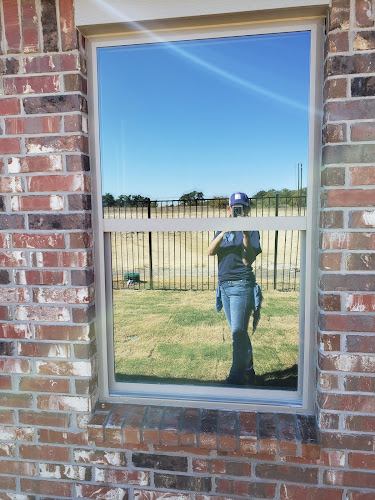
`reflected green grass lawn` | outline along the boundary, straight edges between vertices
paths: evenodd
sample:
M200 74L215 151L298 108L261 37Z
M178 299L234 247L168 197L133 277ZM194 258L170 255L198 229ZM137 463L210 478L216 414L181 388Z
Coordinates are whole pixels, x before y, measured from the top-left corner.
M143 381L157 383L172 383L216 385L222 382L228 374L231 365L232 349L230 332L223 312L217 313L215 309L215 291L193 291L135 290L114 290L114 334L116 379L124 381ZM256 331L251 337L254 354L254 366L257 376L257 386L268 386L296 388L296 373L298 361L298 336L299 296L298 292L285 292L265 291L260 322Z

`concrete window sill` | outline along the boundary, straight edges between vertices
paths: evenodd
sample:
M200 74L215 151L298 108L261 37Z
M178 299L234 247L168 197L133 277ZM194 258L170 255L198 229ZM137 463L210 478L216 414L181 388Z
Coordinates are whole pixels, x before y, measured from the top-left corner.
M285 413L244 412L193 408L184 408L123 404L101 403L96 408L88 425L88 439L98 447L103 446L122 448L130 448L147 451L152 444L161 450L194 452L195 449L220 452L248 456L261 454L270 458L276 455L306 456L306 448L313 448L320 443L320 437L316 422L315 416Z

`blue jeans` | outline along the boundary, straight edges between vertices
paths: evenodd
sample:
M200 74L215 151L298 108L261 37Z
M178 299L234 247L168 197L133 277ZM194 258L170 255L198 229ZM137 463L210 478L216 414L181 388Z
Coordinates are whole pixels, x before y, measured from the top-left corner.
M229 376L235 383L242 383L245 376L245 371L252 363L252 348L248 332L248 327L251 313L254 309L254 283L249 280L237 280L233 281L225 281L220 284L222 302L226 317L231 331L233 344L233 356L232 365Z

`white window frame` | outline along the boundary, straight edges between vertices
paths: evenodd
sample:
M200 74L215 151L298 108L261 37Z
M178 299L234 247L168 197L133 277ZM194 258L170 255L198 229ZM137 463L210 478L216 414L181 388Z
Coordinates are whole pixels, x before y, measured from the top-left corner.
M316 279L318 238L318 191L320 174L322 109L322 77L324 27L323 18L276 22L268 23L240 23L170 29L161 28L152 32L151 36L146 32L139 31L110 36L97 36L87 39L89 89L90 135L90 151L93 176L93 208L96 276L97 333L98 339L100 399L104 401L125 400L132 403L231 409L304 412L313 410L315 395L314 375L316 362L315 335L317 324L317 283ZM97 51L99 47L154 43L159 37L168 42L176 41L290 32L311 31L310 72L310 99L307 210L307 216L263 217L251 217L243 219L214 218L198 219L104 219L102 213L98 92ZM116 231L215 231L219 225L224 230L300 230L302 237L301 247L300 328L298 374L298 391L238 388L116 382L114 367L111 249L110 233Z

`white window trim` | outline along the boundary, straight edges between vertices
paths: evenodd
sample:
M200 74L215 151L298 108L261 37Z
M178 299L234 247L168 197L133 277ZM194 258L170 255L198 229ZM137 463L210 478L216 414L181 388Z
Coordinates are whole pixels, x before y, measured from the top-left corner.
M97 47L153 43L159 35L155 30L151 35L139 32L113 36L91 38L87 40L89 86L90 148L93 182L94 207L93 214L96 275L97 334L98 338L100 399L104 401L125 400L132 403L206 407L231 409L304 412L313 410L315 395L314 375L316 362L315 335L317 323L317 284L314 272L317 268L318 189L319 185L321 148L322 71L324 26L322 19L266 24L241 24L181 29L162 32L163 41L189 40L283 32L311 31L310 88L309 151L307 217L261 217L242 219L133 219L114 220L102 218L102 211L97 66ZM302 237L301 254L300 321L298 391L293 391L175 385L115 382L114 377L114 362L111 290L106 279L111 273L110 250L110 231L189 231L216 230L218 226L231 229L264 230L275 229L276 219L278 229L288 229L301 230Z

